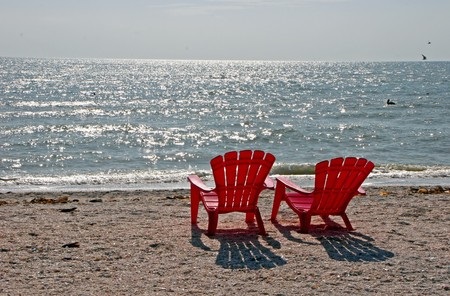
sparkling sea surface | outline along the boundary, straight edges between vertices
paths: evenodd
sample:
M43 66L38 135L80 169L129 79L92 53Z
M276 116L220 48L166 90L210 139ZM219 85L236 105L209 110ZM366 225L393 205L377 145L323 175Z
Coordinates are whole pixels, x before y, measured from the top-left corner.
M340 156L356 156L371 159L377 166L365 184L380 185L449 185L450 167L450 62L282 62L260 61L202 61L0 58L0 191L65 189L88 190L110 189L187 188L186 175L196 173L210 181L209 159L230 150L259 149L273 153L278 158L271 175L289 175L301 185L312 185L314 164L322 160ZM386 105L388 98L396 105Z

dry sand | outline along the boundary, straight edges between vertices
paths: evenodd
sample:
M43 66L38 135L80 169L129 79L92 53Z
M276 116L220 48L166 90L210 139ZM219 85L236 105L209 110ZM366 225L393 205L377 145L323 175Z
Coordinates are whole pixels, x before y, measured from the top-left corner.
M350 204L347 212L356 230L352 232L326 229L320 219L313 221L314 227L309 234L298 234L298 218L284 204L280 210L278 225L269 222L273 193L266 190L259 202L268 236L264 237L256 234L256 226L245 224L243 214L220 215L219 230L215 237L206 237L207 217L205 211L200 208L198 228L190 225L189 190L43 193L0 193L0 295L244 295L359 295L363 294L396 295L450 295L449 208L450 195L448 189L434 190L400 187L367 188L368 196L356 197ZM341 223L340 217L334 220Z

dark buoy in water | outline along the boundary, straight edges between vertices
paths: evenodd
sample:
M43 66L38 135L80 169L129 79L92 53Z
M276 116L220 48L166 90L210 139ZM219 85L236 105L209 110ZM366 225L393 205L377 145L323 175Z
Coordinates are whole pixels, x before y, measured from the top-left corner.
M387 101L387 105L395 105L395 102L391 101L390 100L389 98Z

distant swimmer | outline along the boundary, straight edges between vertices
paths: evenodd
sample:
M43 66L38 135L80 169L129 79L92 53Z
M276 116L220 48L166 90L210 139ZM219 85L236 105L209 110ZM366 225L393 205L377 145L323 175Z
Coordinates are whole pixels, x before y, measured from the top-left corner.
M395 102L391 101L390 100L389 98L387 101L387 105L395 105Z
M428 58L426 56L422 54L422 60L426 60Z

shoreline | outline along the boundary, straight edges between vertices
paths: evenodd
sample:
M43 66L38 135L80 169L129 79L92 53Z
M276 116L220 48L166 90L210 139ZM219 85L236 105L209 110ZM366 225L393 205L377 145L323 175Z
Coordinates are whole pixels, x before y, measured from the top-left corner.
M450 261L449 233L450 187L445 187L437 193L436 187L419 188L413 187L365 186L368 195L355 197L348 206L347 213L356 230L350 232L342 229L328 229L320 219L313 218L311 230L308 234L298 233L298 217L282 203L276 224L269 221L274 192L269 190L263 192L258 203L268 236L256 235L256 224L245 224L243 214L235 213L219 216L218 233L213 237L206 236L207 213L200 207L198 225L190 225L190 189L158 190L119 190L79 192L50 192L0 193L0 295L207 295L224 295L237 294L260 295L326 294L341 295L448 295L450 288L448 265ZM339 217L333 218L337 223L343 224Z
M4 181L0 186L0 194L12 192L16 193L37 192L87 192L119 190L120 191L142 191L165 190L178 190L189 189L189 182L166 182L139 184L135 183L127 184L79 184L57 185L26 185L8 184L9 181ZM450 178L446 177L434 178L369 178L363 184L363 188L378 187L430 187L435 186L450 187ZM305 188L310 188L314 186L314 175L289 175L288 177L294 182ZM214 186L214 183L210 180L204 180L208 186Z

